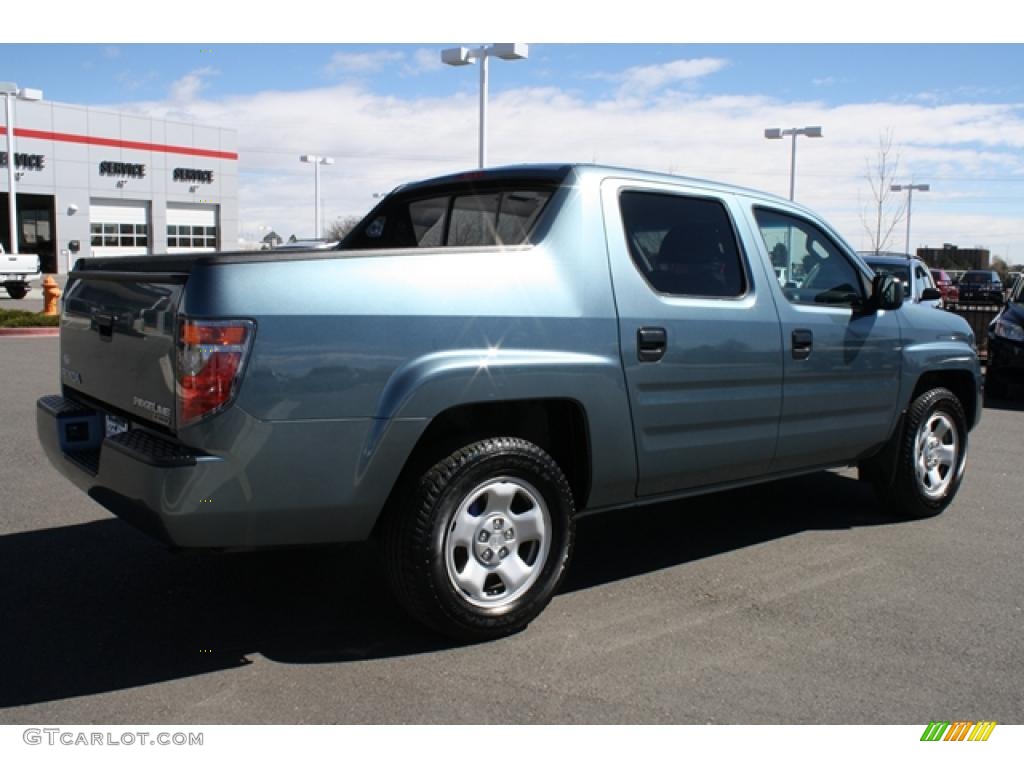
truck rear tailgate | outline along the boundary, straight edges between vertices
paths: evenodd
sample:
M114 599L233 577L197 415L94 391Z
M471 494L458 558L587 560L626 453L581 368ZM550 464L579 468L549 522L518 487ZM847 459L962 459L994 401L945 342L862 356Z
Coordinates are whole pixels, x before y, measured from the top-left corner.
M78 394L128 419L141 421L171 431L175 428L176 319L188 273L160 273L97 271L76 271L70 275L61 322L61 381L70 397Z

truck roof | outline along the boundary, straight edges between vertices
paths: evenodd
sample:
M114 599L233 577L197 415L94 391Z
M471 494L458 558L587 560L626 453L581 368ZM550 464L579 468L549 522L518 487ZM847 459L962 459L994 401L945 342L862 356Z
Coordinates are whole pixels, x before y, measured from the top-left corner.
M678 184L682 183L715 192L751 196L810 213L810 209L780 196L758 190L702 179L644 170L606 165L579 163L540 163L503 166L459 172L403 184L392 190L392 194L402 194L422 188L431 188L477 181L499 181L505 179L519 181L535 181L547 184L562 184L573 175L578 182L590 177L617 177L657 183ZM216 264L241 263L268 260L302 260L314 258L338 258L337 250L296 248L291 250L283 249L272 249L268 251L228 251L182 255L150 255L131 258L131 270L136 271L187 274L196 264ZM116 272L124 267L126 257L93 257L77 261L75 272Z
M423 187L462 183L479 180L495 180L506 178L521 180L532 179L560 184L572 171L581 179L588 176L613 177L623 176L646 181L687 184L730 193L757 196L800 208L804 206L777 195L760 190L699 178L646 170L609 165L581 163L551 163L547 164L520 164L473 170L445 175L401 185L393 191L404 192Z

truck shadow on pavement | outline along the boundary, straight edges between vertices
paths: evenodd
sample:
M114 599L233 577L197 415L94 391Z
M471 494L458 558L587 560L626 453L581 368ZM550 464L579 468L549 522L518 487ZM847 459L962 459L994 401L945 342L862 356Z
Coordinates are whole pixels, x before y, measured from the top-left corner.
M457 647L408 619L388 592L373 545L241 554L171 553L114 518L70 526L0 536L0 707L4 708L118 690L242 667L253 653L281 663L337 663L433 652ZM562 592L585 589L810 530L839 530L894 522L879 513L867 486L841 474L823 473L680 502L613 512L580 520L574 562Z

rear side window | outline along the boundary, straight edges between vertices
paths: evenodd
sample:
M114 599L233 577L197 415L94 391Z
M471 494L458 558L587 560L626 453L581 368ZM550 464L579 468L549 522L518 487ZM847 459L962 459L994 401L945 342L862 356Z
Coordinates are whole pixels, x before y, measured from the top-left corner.
M747 289L746 277L730 219L722 203L716 200L642 191L624 191L619 198L628 249L637 267L651 286L660 293L685 296L724 298L733 298L743 295Z
M438 247L464 247L524 244L552 194L550 189L515 188L485 191L455 192L415 198L399 195L387 201L357 227L343 245L346 249Z

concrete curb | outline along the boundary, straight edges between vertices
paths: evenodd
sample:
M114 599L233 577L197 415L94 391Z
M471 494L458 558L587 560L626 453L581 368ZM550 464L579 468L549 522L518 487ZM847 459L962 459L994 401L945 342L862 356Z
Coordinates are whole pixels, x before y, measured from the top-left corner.
M44 327L42 328L0 328L0 338L16 338L20 337L24 338L33 337L59 337L60 329L56 327Z

